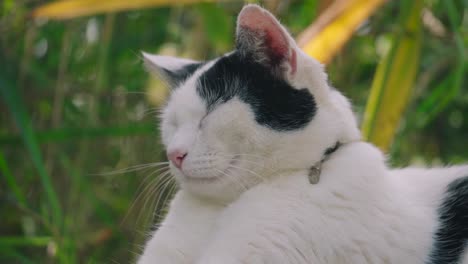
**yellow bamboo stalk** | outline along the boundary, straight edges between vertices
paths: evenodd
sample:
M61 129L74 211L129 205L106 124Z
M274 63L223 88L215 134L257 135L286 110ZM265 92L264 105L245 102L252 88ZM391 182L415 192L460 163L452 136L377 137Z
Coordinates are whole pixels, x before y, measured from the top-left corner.
M390 50L385 56L378 66L373 82L366 109L362 126L362 130L364 139L374 143L384 151L388 150L398 127L399 123L410 97L414 84L419 64L421 37L420 15L423 5L422 0L407 1L400 10L403 14L401 18L402 30L394 36L392 46Z
M69 19L82 16L86 16L101 13L115 12L129 10L141 9L151 7L157 7L171 5L171 6L197 3L204 2L213 2L216 0L176 0L178 1L170 0L67 0L63 1L59 1L41 6L32 12L32 17L55 19L61 20L62 19Z
M319 25L317 27L321 28L320 32L313 34L309 33L308 40L301 37L299 45L305 52L325 64L331 61L334 56L351 37L356 29L361 24L371 15L375 12L379 6L385 2L385 0L348 0L346 1L338 1L322 14L322 16L317 19L318 23L328 22L327 26ZM337 15L333 10L339 10ZM311 29L308 31L313 31L313 24Z

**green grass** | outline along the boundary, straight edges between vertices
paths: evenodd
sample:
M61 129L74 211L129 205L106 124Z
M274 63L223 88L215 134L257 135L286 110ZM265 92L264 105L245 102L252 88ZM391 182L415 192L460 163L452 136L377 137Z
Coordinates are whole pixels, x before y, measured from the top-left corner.
M31 121L24 108L23 109L24 104L18 94L16 89L9 83L5 80L0 78L0 92L14 119L21 132L22 139L29 153L31 159L36 169L47 197L47 204L51 206L47 210L51 210L52 220L56 225L60 226L62 222L63 213L56 193L52 184L52 180L50 176L46 171L41 152L37 143Z
M129 263L138 254L149 228L153 224L152 215L158 196L169 196L170 189L152 189L161 178L150 169L117 174L104 174L140 164L163 161L164 151L159 141L158 122L154 116L141 114L159 107L151 95L155 91L161 92L161 85L149 80L138 55L139 50L153 51L195 58L211 58L232 48L235 16L243 2L207 3L188 7L159 8L80 18L68 21L33 21L27 16L36 3L25 4L21 1L4 1L0 17L0 153L0 214L2 218L0 229L0 263ZM468 121L468 92L466 88L466 68L467 24L463 17L467 1L424 1L424 8L430 11L446 32L443 37L434 35L427 25L421 25L420 62L416 70L413 95L409 99L403 119L395 129L395 142L389 150L391 162L399 167L416 160L431 164L466 162L468 158ZM404 24L395 19L395 14L404 15L400 1L390 1L364 25L331 64L327 66L332 84L351 98L358 115L362 117L376 68L381 61L380 46L389 35L404 33ZM277 7L277 15L297 34L320 12L321 2L293 1ZM159 202L157 214L163 207Z

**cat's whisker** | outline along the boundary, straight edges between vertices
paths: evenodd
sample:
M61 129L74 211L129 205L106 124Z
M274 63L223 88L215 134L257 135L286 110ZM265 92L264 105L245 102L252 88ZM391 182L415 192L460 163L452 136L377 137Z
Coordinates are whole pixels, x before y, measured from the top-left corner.
M268 169L270 168L265 167L265 165L259 162L252 161L247 159L231 158L227 158L221 157L220 159L224 161L233 161L246 162L251 164L256 165L263 168Z
M227 158L226 159L222 159L222 160L229 161L241 161L250 163L254 165L256 165L260 167L268 170L269 172L273 173L277 172L272 169L267 167L263 164L256 162L245 159L231 158L232 159ZM239 169L247 170L249 169L239 167L237 166L230 165L230 167L238 168ZM261 177L258 173L254 173L257 175L255 176ZM249 170L252 174L253 172ZM262 180L264 180L263 177Z
M260 163L244 159L240 159L236 158L235 159L236 155L233 155L234 158L225 158L221 157L220 159L222 160L229 161L242 161L250 163L266 169L270 171L273 174L278 172L270 168L264 166L264 164L260 164ZM229 168L233 168L248 172L250 174L256 177L261 182L265 181L265 178L259 174L249 169L237 166L231 164L227 167ZM219 172L220 172L217 168L216 170ZM223 155L219 155L217 156L221 156ZM226 175L225 173L222 174ZM239 180L241 179L240 177Z
M275 171L270 168L266 167L264 163L259 163L263 161L262 160L266 160L267 158L263 156L254 154L246 153L233 154L217 153L217 155L222 157L227 158L231 160L237 160L247 162L252 164L257 165L261 167L270 170L271 172ZM251 157L255 158L262 159L258 162L248 159L240 159L238 158L243 156L246 157Z
M241 159L237 157L233 156L235 157L228 157L218 156L217 158L223 161L243 161L248 162L255 165L259 166L263 165L259 162L258 162L246 159Z
M261 160L267 160L267 158L263 156L254 154L241 153L239 154L231 154L217 153L217 155L230 158L241 157L248 157L257 158Z
M169 193L167 192L166 191L169 186L174 183L173 178L171 177L166 177L165 181L161 181L161 183L158 187L154 189L153 193L158 197L150 203L149 207L152 212L153 212L152 216L153 220L155 216L160 217L158 213L159 212L163 209L164 205L169 197ZM166 196L162 195L166 192Z
M142 196L143 195L154 185L158 183L158 180L169 172L169 169L167 168L159 168L147 176L145 177L148 178L157 173L163 171L163 169L167 169L168 171L164 171L159 177L156 177L150 181L150 183L146 186L144 188L136 197L132 203L132 204L128 210L122 221L122 223L125 222L126 218L128 217L130 213L133 209L136 204Z
M261 156L252 154L253 155L245 154L238 154L232 155L234 154L228 154L218 153L216 154L219 158L220 157L230 160L234 160L247 161L256 165L262 166L263 167L264 166L263 162L267 159Z
M152 114L161 114L163 111L163 109L157 108L151 108L146 110L145 110L143 114L145 116Z
M151 179L149 183L145 186L143 190L137 194L136 198L133 200L131 205L127 211L121 222L122 225L125 222L132 211L134 207L140 199L141 197L146 191L149 187L149 186L153 185L157 183L157 178L153 179Z
M161 179L161 180L157 186L152 190L155 194L159 194L163 193L165 189L165 185L170 181L174 179L169 175L171 174L167 174L165 178L164 176L164 179ZM156 208L156 207L150 206L154 209ZM157 201L157 200L155 200L156 204L157 207Z
M155 180L156 179L151 179L151 177L154 173L154 172L147 175L146 175L142 182L139 185L137 189L136 193L141 193L142 189L146 187L143 187L146 185L147 187L148 181L151 182ZM164 168L161 168L156 171L161 170Z
M251 156L265 159L266 157L260 155L248 153L240 153L236 154L229 154L232 156Z
M231 158L242 157L256 158L260 160L265 160L267 159L261 156L252 154L253 155L241 154L228 154L218 153L215 155L227 158Z
M177 190L178 185L176 183L172 185L172 187L170 191L170 195L168 195L168 197L172 197L175 193Z
M169 193L166 193L166 197L164 197L164 193L169 186L171 186L171 183L173 183L172 178L169 178L164 185L163 184L160 190L159 189L159 194L156 200L156 203L154 207L152 205L152 208L154 208L153 211L157 211L159 212L162 210L165 203L165 200L167 200Z
M249 169L244 168L237 166L235 166L231 164L229 167L229 168L233 168L245 171L251 173L251 175L255 176L261 181L265 181L265 178L260 175L257 173Z
M177 189L178 186L174 181L171 185L170 189L165 197L165 199L162 203L162 205L164 205L165 205L167 201L171 199L177 191L178 187ZM159 211L153 210L155 211L154 216L158 218L158 219L162 219L163 215L162 210L166 208L164 206L161 206L160 210Z
M234 177L223 171L215 168L214 169L223 175L226 176L227 179L232 180L230 181L238 184L239 184L241 188L243 188L244 191L248 190L247 186L246 186L242 183L241 182L239 178ZM225 177L221 177L222 180Z
M224 174L221 170L219 173L220 173L226 177L220 177L217 179L223 183L221 184L226 184L224 183L230 184L234 183L242 189L243 190L238 192L240 193L245 190L245 187L241 184L238 182L234 180L228 175Z
M265 167L265 165L261 163L245 159L229 159L232 161L246 162L251 164L259 166L259 167L268 169L270 168Z
M146 204L149 199L150 201L153 191L156 187L161 181L161 180L157 180L155 181L154 181L149 185L147 190L142 198L143 202L143 204L139 210L139 211L136 218L136 222L140 222L141 219L144 212L148 212L148 210L146 210ZM158 177L158 179L159 179L162 177ZM151 214L148 216L151 217Z
M140 212L137 217L137 221L139 221L141 217L142 212L147 211L147 210L146 206L149 200L153 200L150 198L155 194L156 194L162 184L167 181L171 179L170 172L171 171L166 171L157 178L156 184L152 184L147 191L147 192L142 199L144 200L143 204L141 208ZM151 202L149 207L150 209L149 211L153 212L154 211L152 206L151 206L153 202ZM152 213L150 217L152 220L153 215Z
M157 179L158 179L167 173L170 169L169 167L162 167L158 168L145 177L146 178L150 178L154 175L160 173L158 174L161 174L154 178Z
M154 163L142 164L128 167L128 168L121 169L113 171L101 173L91 174L89 175L100 176L104 176L111 175L120 174L137 171L146 169L151 168L158 167L166 165L167 167L169 164L169 162L156 162Z

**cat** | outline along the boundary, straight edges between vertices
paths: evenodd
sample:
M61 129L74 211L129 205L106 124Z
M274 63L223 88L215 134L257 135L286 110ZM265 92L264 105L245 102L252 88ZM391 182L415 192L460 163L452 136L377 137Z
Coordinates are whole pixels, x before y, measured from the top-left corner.
M150 71L158 74L171 85L172 91L161 117L161 136L170 162L171 172L180 186L160 227L147 242L138 263L166 264L317 263L468 263L468 166L426 169L411 168L390 170L386 165L383 153L370 143L363 142L349 101L338 91L329 85L323 66L300 50L291 36L272 14L258 6L250 4L242 9L237 20L235 50L216 59L202 62L143 53L145 64Z

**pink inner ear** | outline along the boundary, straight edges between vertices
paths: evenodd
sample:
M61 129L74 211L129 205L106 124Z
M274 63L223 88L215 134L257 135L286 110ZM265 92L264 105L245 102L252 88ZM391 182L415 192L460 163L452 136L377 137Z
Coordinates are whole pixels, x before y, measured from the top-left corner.
M263 44L266 48L269 56L273 63L278 63L287 59L295 65L291 65L294 72L296 67L295 62L295 55L293 59L291 54L289 54L289 45L288 40L279 23L275 19L274 17L267 12L256 6L249 6L244 8L239 16L238 24L241 29L249 31L253 34L263 37ZM287 57L291 55L291 59Z

